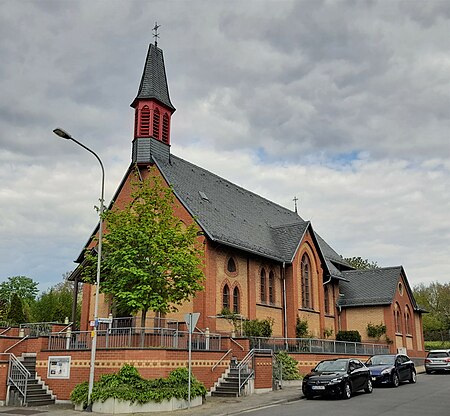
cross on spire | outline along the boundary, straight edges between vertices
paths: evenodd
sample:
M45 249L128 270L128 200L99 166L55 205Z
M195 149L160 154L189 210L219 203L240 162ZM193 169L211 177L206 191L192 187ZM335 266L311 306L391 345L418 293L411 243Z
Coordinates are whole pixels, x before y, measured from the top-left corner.
M157 47L157 40L159 37L158 28L162 25L158 25L156 21L155 24L155 25L153 29L152 28L153 34L153 35L155 47Z
M297 203L298 199L296 196L293 198L295 210L295 213L298 213L297 207Z

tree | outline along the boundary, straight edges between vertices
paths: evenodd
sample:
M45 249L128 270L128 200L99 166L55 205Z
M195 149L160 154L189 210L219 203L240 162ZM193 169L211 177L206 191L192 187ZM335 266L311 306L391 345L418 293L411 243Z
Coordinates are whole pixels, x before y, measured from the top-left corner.
M372 261L367 260L369 259L364 259L360 257L351 257L347 258L344 258L350 265L356 269L365 270L371 269L375 269L379 267L377 263Z
M13 293L10 303L10 307L8 312L7 319L9 323L15 325L27 322L27 318L24 312L22 300L17 293Z
M32 305L31 308L32 321L37 322L64 322L66 316L70 318L72 314L73 292L73 282L67 280L52 287L47 291L43 292ZM77 308L77 315L79 320L80 310L79 305Z
M35 299L39 291L37 287L38 283L29 278L25 276L14 276L8 278L8 280L0 284L0 299L10 302L14 293L16 293L23 302L31 303Z
M123 208L114 207L104 212L103 216L107 229L102 244L102 276L100 291L111 296L118 307L142 313L141 323L144 327L147 311L151 310L162 314L177 310L179 305L198 291L203 289L202 283L204 276L202 269L203 249L199 246L198 235L198 228L196 224L185 226L173 213L174 198L172 188L164 186L155 168L150 168L150 178L142 181L136 179L132 184L131 201ZM96 255L87 250L86 255L90 265L84 270L84 276L90 284L95 282Z
M438 282L433 282L428 285L423 284L416 285L413 289L415 301L429 313L423 314L423 324L424 332L450 329L450 283L443 284Z

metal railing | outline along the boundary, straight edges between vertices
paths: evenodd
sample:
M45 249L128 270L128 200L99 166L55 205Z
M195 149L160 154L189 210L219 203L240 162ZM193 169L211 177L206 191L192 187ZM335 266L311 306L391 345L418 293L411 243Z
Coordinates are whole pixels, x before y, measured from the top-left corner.
M255 354L259 353L260 354L268 354L273 357L273 349L255 349L250 350L246 355L239 363L236 368L238 369L238 380L239 386L238 393L239 397L241 394L241 390L245 385L248 381L250 379L254 377L255 368Z
M19 329L19 330L24 332L22 333L31 337L46 335L47 335L53 332L52 331L53 325L57 325L60 323L56 322L40 322L36 323L26 323L20 324Z
M229 349L216 363L212 366L211 371L213 372L218 365L231 353L232 353L233 350L231 349Z
M113 349L128 348L161 348L188 349L189 332L185 331L178 331L174 329L166 328L112 328L107 330L101 330L97 331L97 348ZM69 331L65 333L53 333L49 335L48 346L48 350L60 350L64 349L77 350L90 350L92 345L91 331L83 331L71 332ZM221 334L192 333L192 350L221 350Z
M23 402L26 402L28 380L31 376L30 372L24 367L22 363L18 360L14 354L10 353L1 353L1 355L9 355L8 381L8 385L14 386L17 390L23 397Z
M390 353L389 345L352 342L320 339L308 338L251 338L250 344L252 348L263 349L270 349L275 352L281 350L293 353L317 353L340 354L363 355L388 354Z

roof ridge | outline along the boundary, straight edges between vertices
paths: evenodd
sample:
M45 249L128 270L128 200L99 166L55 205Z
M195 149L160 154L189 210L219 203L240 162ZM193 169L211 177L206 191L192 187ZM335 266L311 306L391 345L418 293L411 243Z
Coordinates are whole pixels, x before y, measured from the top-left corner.
M348 270L342 271L345 273L352 273L371 272L377 271L388 270L400 269L402 268L401 264L400 266L395 266L379 267L367 269L360 269Z
M303 220L300 216L301 221L297 222L286 223L284 224L274 226L270 225L269 226L270 228L275 229L279 229L289 227L296 225L301 225L308 224L312 223L308 220Z

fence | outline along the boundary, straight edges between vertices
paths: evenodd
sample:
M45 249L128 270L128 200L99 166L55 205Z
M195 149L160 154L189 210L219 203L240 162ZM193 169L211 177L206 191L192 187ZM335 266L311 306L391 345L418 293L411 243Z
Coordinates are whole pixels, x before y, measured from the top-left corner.
M178 331L174 329L166 328L112 328L107 330L101 330L97 331L97 348L117 349L130 348L159 348L188 349L189 332L183 331ZM60 350L64 349L77 350L87 350L91 349L92 341L92 333L88 331L73 332L69 331L65 333L54 333L49 335L48 350ZM192 350L221 350L221 335L195 332L192 335Z
M341 341L306 338L251 338L251 348L264 349L270 349L276 352L280 350L295 353L317 353L340 354L365 355L386 354L390 354L389 346L381 344L373 344Z

